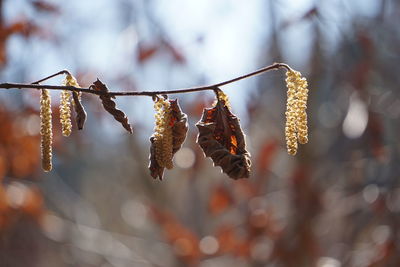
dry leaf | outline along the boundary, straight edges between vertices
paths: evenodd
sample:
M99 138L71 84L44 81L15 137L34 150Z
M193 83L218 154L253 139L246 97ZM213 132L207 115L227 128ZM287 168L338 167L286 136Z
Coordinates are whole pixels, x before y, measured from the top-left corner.
M157 178L159 178L161 180L162 180L164 171L164 167L161 167L158 163L156 159L156 155L155 142L153 135L152 137L150 137L151 146L150 147L150 155L149 159L150 161L149 168L151 176L156 179Z
M182 112L177 100L177 99L173 100L170 100L170 104L172 113L172 122L173 144L173 153L176 153L181 147L186 138L186 135L188 130L187 115L183 113Z
M84 128L84 124L86 120L87 114L84 109L83 105L82 105L79 97L79 93L74 91L73 94L74 107L76 114L76 120L78 129L81 130Z
M58 14L60 13L59 7L49 2L45 1L35 1L33 2L32 3L33 7L39 11L51 13Z
M260 173L264 173L269 170L279 147L279 145L277 141L273 139L274 140L267 139L260 147L259 152L257 158L257 168Z
M102 101L103 106L107 112L108 111L117 121L119 121L126 130L130 133L132 133L132 129L130 124L129 124L127 116L120 110L116 108L116 103L111 99L112 97L108 95L100 95L100 98ZM94 89L100 91L104 92L108 92L108 89L105 84L103 84L98 78L93 84Z
M153 56L154 56L159 49L159 46L156 45L150 46L139 45L138 49L137 60L141 63L143 63L148 60Z
M225 102L220 100L215 105L213 108L204 110L202 118L196 125L199 130L199 135L197 141L206 156L211 158L213 161L215 166L220 166L224 172L230 177L234 179L244 178L248 178L250 174L250 168L251 164L250 159L250 154L246 151L245 138L239 124L239 119L231 113Z
M233 198L231 193L228 189L221 185L218 185L218 186L214 188L210 196L208 204L208 209L211 214L216 215L221 213L227 210L233 203Z
M178 220L174 215L169 212L165 211L154 205L150 206L150 218L159 224L161 228L164 237L167 243L171 245L176 256L180 258L184 262L183 266L198 266L198 262L202 256L199 248L199 244L200 240L196 233L186 226L180 222Z
M162 43L166 49L171 55L173 59L176 63L182 64L186 63L186 59L181 51L171 43L165 40L163 40Z
M180 108L177 100L169 100L170 104L171 119L170 122L172 129L172 153L175 154L181 147L185 139L188 130L187 115L183 113ZM150 161L149 168L152 178L159 178L161 181L163 177L164 168L159 165L156 159L155 139L153 135L150 139L151 144L150 149Z

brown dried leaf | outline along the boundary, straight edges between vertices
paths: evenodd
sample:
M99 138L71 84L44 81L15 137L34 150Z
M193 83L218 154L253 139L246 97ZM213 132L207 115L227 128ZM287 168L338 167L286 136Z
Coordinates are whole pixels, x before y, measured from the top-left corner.
M246 151L245 138L239 124L239 119L234 115L230 111L223 101L218 101L213 108L204 110L202 119L196 124L199 130L199 135L197 141L206 156L207 157L211 157L215 166L220 166L223 172L233 179L248 178L250 174L250 168L251 164L250 159L250 154Z
M34 35L36 35L43 29L31 21L25 19L21 19L17 21L16 21L7 27L5 30L6 37L7 37L13 34L19 34L27 38L28 37Z
M76 114L76 120L78 129L81 130L84 128L84 124L86 120L87 114L85 111L83 106L80 101L78 92L73 92L74 107Z
M218 227L216 231L215 236L217 238L219 246L219 253L221 254L225 254L234 252L235 250L239 245L240 240L238 240L237 234L236 230L234 226L230 224L225 224L227 225L222 225Z
M154 56L159 49L159 47L155 45L151 46L147 46L139 45L138 49L137 60L141 63L143 63L148 60L153 56Z
M51 13L58 14L60 13L59 7L49 2L45 1L35 1L31 3L35 9L39 11Z
M278 141L274 140L267 139L263 145L261 145L259 153L257 157L257 168L260 173L264 173L270 169L270 166L279 147Z
M172 119L171 124L172 122L173 142L173 154L175 154L181 147L186 138L186 135L188 130L187 115L183 113L182 112L177 100L177 99L173 100L170 100L171 109L172 113Z
M180 50L171 43L165 40L163 40L162 43L166 49L171 55L176 63L182 64L186 63L186 59Z
M100 99L102 100L103 108L104 106L105 110L109 112L116 120L120 122L125 129L130 133L132 133L132 129L127 117L124 112L116 108L116 103L111 99L112 97L108 95L100 95ZM108 92L108 89L105 84L103 84L98 78L93 84L94 89L98 91L107 92Z
M208 204L208 209L211 214L216 215L221 213L225 211L232 205L233 201L233 199L231 193L228 189L221 185L219 185L213 189L213 191L210 196Z
M296 25L303 21L309 20L315 17L318 17L320 13L317 7L315 5L308 10L301 16L296 18L292 18L284 22L283 23L281 27L283 29L285 29L291 26Z
M173 100L169 100L171 109L171 120L173 141L173 148L172 153L175 154L181 147L186 137L188 129L187 116L186 114L182 113L181 109L178 103L177 99ZM164 167L161 167L157 162L155 155L155 147L154 138L153 135L150 139L151 144L150 149L150 155L149 159L150 159L149 169L152 177L154 178L158 178L162 181L164 171Z
M198 266L198 262L202 256L199 247L199 243L200 241L198 235L193 231L177 220L177 218L171 213L161 209L155 205L150 206L150 215L153 220L161 226L162 233L166 241L173 247L173 251L177 257L181 259L185 263L184 266Z

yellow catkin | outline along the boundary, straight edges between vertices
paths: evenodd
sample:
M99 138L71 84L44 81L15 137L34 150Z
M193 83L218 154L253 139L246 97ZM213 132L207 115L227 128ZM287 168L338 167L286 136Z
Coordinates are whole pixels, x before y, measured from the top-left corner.
M288 88L287 93L287 103L285 115L286 115L286 121L285 132L287 148L289 154L292 155L296 155L298 146L297 142L296 121L296 110L297 112L296 103L296 90L294 84L291 80L289 76L286 80L287 88Z
M72 95L70 91L64 90L61 93L60 105L59 110L60 108L60 121L62 128L62 134L67 137L71 134L72 129L71 116L71 97Z
M77 81L75 77L70 74L66 74L68 75L66 76L64 81L63 84L67 86L73 86L79 88L80 86ZM81 97L82 92L78 92L79 99L80 101ZM73 103L74 105L74 102Z
M62 134L67 137L71 134L72 130L71 113L71 101L75 104L72 99L72 93L69 91L65 90L61 92L60 107L60 121L62 128ZM71 74L67 74L63 82L63 85L68 86L80 87L76 79ZM81 95L81 92L78 93L79 99Z
M169 101L161 97L158 97L154 104L155 112L156 110L155 119L155 130L154 134L155 150L155 157L158 164L162 167L169 169L173 168L173 160L172 162L173 154L172 152L173 148L173 139L172 135L171 114L171 110Z
M305 78L302 78L300 72L291 70L286 72L286 84L288 89L287 93L288 99L287 97L286 123L285 132L287 145L287 149L289 154L294 155L297 153L298 144L296 143L304 144L308 142L308 136L307 117L306 110L307 106L308 90L308 84Z
M231 109L231 107L230 103L229 98L222 90L218 90L218 99L219 101L223 101L226 107L229 107L227 108Z
M80 87L76 79L71 74L67 74L66 78L65 76L64 84L67 86L69 86Z
M305 78L298 78L296 81L298 87L297 94L297 125L296 123L297 130L298 140L300 144L306 144L308 141L308 136L307 115L306 110L307 106L308 92L308 87L307 89L308 84Z
M44 88L41 92L40 107L41 127L40 131L41 137L41 146L42 162L42 166L43 170L47 172L52 169L52 119L51 102L50 91Z

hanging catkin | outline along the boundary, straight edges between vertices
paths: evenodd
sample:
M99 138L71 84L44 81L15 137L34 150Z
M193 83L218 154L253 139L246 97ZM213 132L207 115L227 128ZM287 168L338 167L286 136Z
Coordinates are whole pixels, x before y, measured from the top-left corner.
M52 169L52 119L51 102L50 91L44 88L41 92L40 107L41 127L40 131L41 137L41 146L42 162L42 166L43 170L47 172Z
M294 155L297 153L298 143L303 144L308 143L308 136L307 117L306 110L307 106L308 90L307 88L308 84L305 78L302 78L300 72L292 70L286 72L286 84L288 89L287 94L286 122L285 132L288 154Z
M60 112L60 121L62 128L62 135L68 137L71 133L72 129L71 116L71 101L70 103L71 96L71 92L66 90L61 91L60 100L60 104L59 108Z
M155 149L155 158L159 165L168 169L173 168L173 164L172 160L173 154L173 146L171 120L171 115L170 102L162 97L158 97L154 104L155 112L156 110L155 119L154 137Z
M156 120L155 132L150 139L151 144L150 151L150 162L149 167L150 173L153 178L158 178L162 181L164 170L164 168L172 167L172 157L181 147L186 137L188 129L187 115L182 112L177 100L169 100L160 99L155 100Z
M72 130L71 115L71 102L72 94L71 92L67 90L63 90L61 93L60 106L60 121L62 128L62 134L66 137L70 135ZM80 87L76 79L71 74L67 74L63 82L64 87L65 86L71 86L79 88ZM74 102L75 108L76 110L76 99L79 103L81 92L74 92L74 94L78 94L78 98L74 97ZM81 128L79 127L80 125L78 121L78 128L80 129L83 128L83 124ZM78 114L77 116L79 116L79 111Z

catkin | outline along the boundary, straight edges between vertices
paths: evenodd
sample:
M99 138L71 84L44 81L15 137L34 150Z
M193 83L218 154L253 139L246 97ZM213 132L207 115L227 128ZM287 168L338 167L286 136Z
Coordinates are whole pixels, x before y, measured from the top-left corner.
M67 74L64 81L64 84L67 86L80 87L76 79L71 74Z
M307 115L306 110L307 106L308 90L307 88L308 84L305 78L299 78L297 81L298 86L297 97L297 122L296 126L297 128L298 140L300 144L306 144L308 141L308 136Z
M41 137L41 146L42 162L42 166L43 170L47 172L52 169L52 119L51 102L50 91L44 88L41 92L40 107L41 127L40 131Z
M71 114L71 98L72 94L71 92L67 90L63 90L61 93L60 105L59 110L60 108L60 121L62 128L62 134L67 137L71 134L72 129ZM63 80L63 85L68 86L80 87L77 81L72 75L68 74L67 75L64 81Z
M300 72L291 70L286 72L286 84L288 89L287 94L286 122L285 133L286 137L287 149L289 154L294 155L297 153L298 143L303 144L308 143L308 136L307 117L306 110L307 106L308 90L308 84L305 78L302 78Z
M71 96L71 92L64 89L61 93L60 105L59 110L60 108L60 120L62 128L62 134L67 137L71 134L72 129L71 116L71 101L70 103Z
M72 86L78 88L80 88L80 86L77 81L75 77L70 74L67 74L63 83L64 85L68 86ZM78 99L80 102L81 98L82 92L76 92L78 95ZM75 107L76 104L75 101L72 101L72 103Z
M231 109L231 107L228 95L225 94L222 90L218 89L217 91L217 95L218 101L222 101L226 107L229 107L227 108ZM214 104L215 106L215 103Z
M155 145L155 158L159 165L168 169L173 168L173 160L172 162L173 154L173 138L172 134L171 113L171 109L169 101L161 97L158 97L154 104L155 112L156 110L155 119L154 139Z
M289 154L294 156L297 152L298 145L297 143L296 120L296 90L293 82L291 82L289 76L286 80L287 84L288 91L287 89L287 103L285 115L286 115L286 121L285 132L287 148Z

